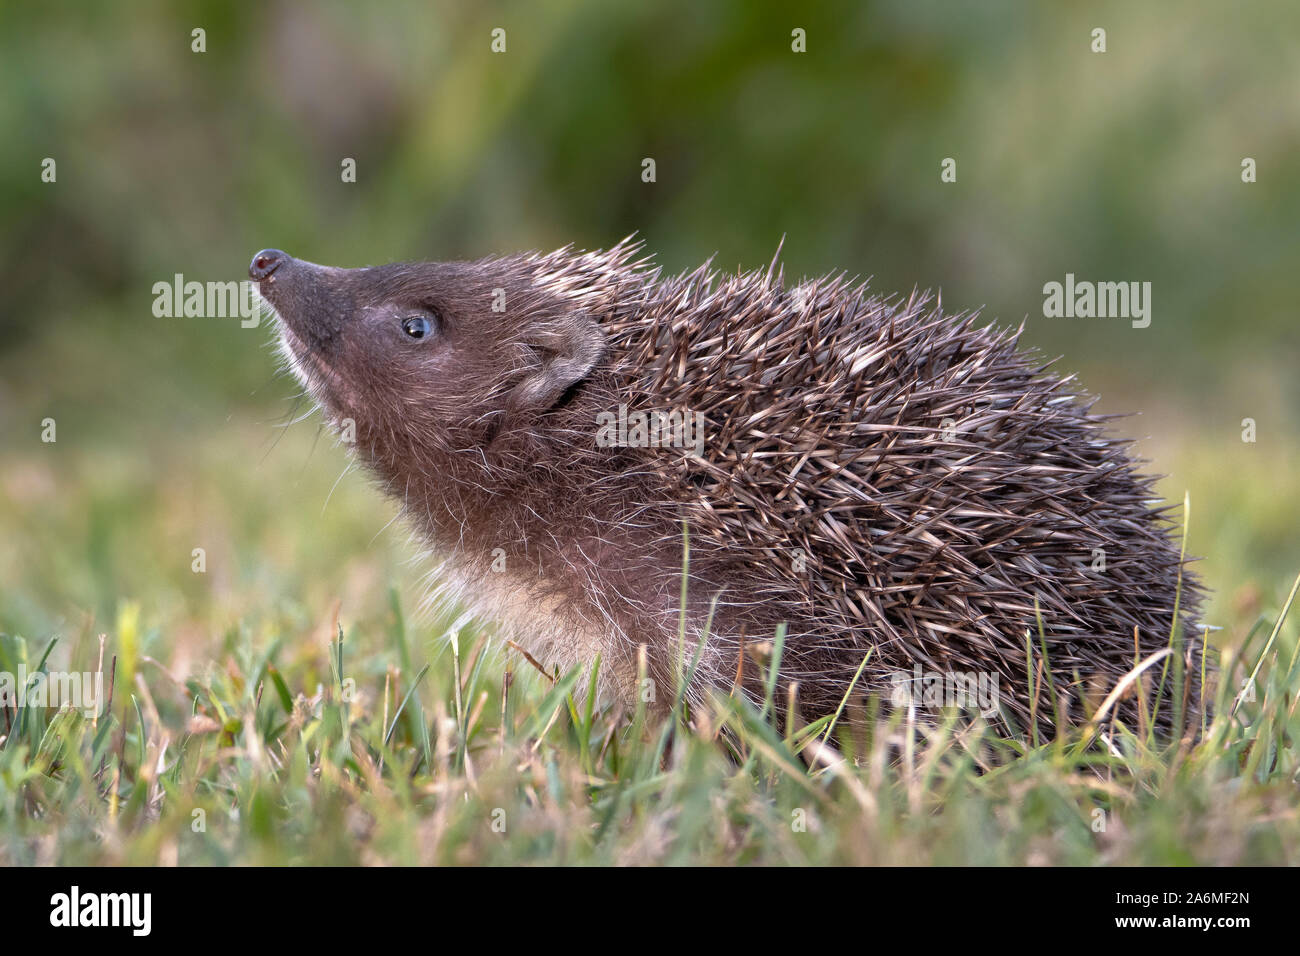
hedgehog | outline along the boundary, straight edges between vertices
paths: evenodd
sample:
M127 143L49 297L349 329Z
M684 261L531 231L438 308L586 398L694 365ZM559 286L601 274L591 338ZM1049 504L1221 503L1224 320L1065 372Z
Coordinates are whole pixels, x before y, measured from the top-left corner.
M1176 540L1175 520L1124 439L1113 437L1093 398L1019 341L1023 331L979 323L977 313L948 314L930 293L883 297L843 272L787 285L779 251L767 268L723 275L708 262L691 272L667 276L631 237L607 250L517 254L464 262L414 262L350 269L316 265L271 248L254 255L249 274L277 316L284 361L407 519L433 559L430 600L469 609L554 674L579 667L603 702L704 702L717 693L762 701L771 674L804 721L870 697L926 712L954 701L917 692L987 682L995 703L984 714L1011 732L1085 722L1128 672L1172 642L1179 681L1148 680L1146 704L1164 687L1156 727L1177 734L1174 714L1194 713L1200 702L1197 615L1204 594ZM1109 714L1137 729L1139 701L1131 691Z

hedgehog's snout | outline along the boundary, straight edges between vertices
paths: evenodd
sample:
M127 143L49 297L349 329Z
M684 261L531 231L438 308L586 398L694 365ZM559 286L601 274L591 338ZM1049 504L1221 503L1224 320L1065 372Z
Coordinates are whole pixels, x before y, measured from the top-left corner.
M268 278L282 263L290 258L287 254L277 249L269 248L262 250L255 254L250 264L249 274L252 279L259 282Z
M334 269L297 259L280 249L268 248L256 253L249 264L249 276L257 282L261 296L274 310L282 325L293 332L297 344L316 352L327 352L340 330L344 317L350 313L351 303L346 291L348 270Z

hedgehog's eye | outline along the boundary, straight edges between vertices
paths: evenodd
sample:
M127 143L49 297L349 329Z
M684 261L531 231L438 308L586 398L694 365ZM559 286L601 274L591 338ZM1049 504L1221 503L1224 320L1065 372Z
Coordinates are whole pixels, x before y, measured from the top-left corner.
M414 339L423 339L431 333L433 328L432 324L428 317L421 315L414 315L403 319L402 328L406 335Z

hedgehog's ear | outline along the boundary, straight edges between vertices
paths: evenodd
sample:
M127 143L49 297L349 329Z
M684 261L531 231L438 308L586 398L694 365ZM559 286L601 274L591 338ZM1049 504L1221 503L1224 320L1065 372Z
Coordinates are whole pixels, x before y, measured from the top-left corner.
M541 367L531 371L509 394L507 399L506 418L525 410L540 412L552 407L568 389L586 377L603 357L605 350L605 338L598 322L586 313L569 313L557 321L538 325L531 330L526 343L536 351Z

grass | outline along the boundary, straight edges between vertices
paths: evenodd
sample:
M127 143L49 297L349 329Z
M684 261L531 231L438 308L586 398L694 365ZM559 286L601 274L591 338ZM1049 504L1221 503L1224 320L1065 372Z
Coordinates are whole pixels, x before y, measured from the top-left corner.
M1294 739L1297 681L1295 654L1280 655L1277 627L1252 658L1225 660L1216 713L1201 741L1161 746L1121 725L1108 748L1092 734L1075 731L1035 745L999 736L952 713L930 729L879 713L835 727L836 751L821 745L827 722L785 729L745 703L724 700L682 719L647 724L645 713L622 714L573 696L578 671L554 680L515 670L487 649L487 636L469 628L429 646L434 658L417 669L411 632L395 591L386 619L350 629L334 622L301 632L289 619L266 619L223 636L221 660L194 677L174 674L147 652L159 637L141 632L138 605L122 605L115 624L117 685L109 714L96 721L71 710L23 709L0 748L0 860L7 865L38 863L119 864L815 863L1148 864L1294 862L1300 842ZM6 668L49 653L19 638L4 637L0 649ZM1230 687L1257 668L1256 693L1234 712ZM98 640L86 635L77 644L98 654Z

